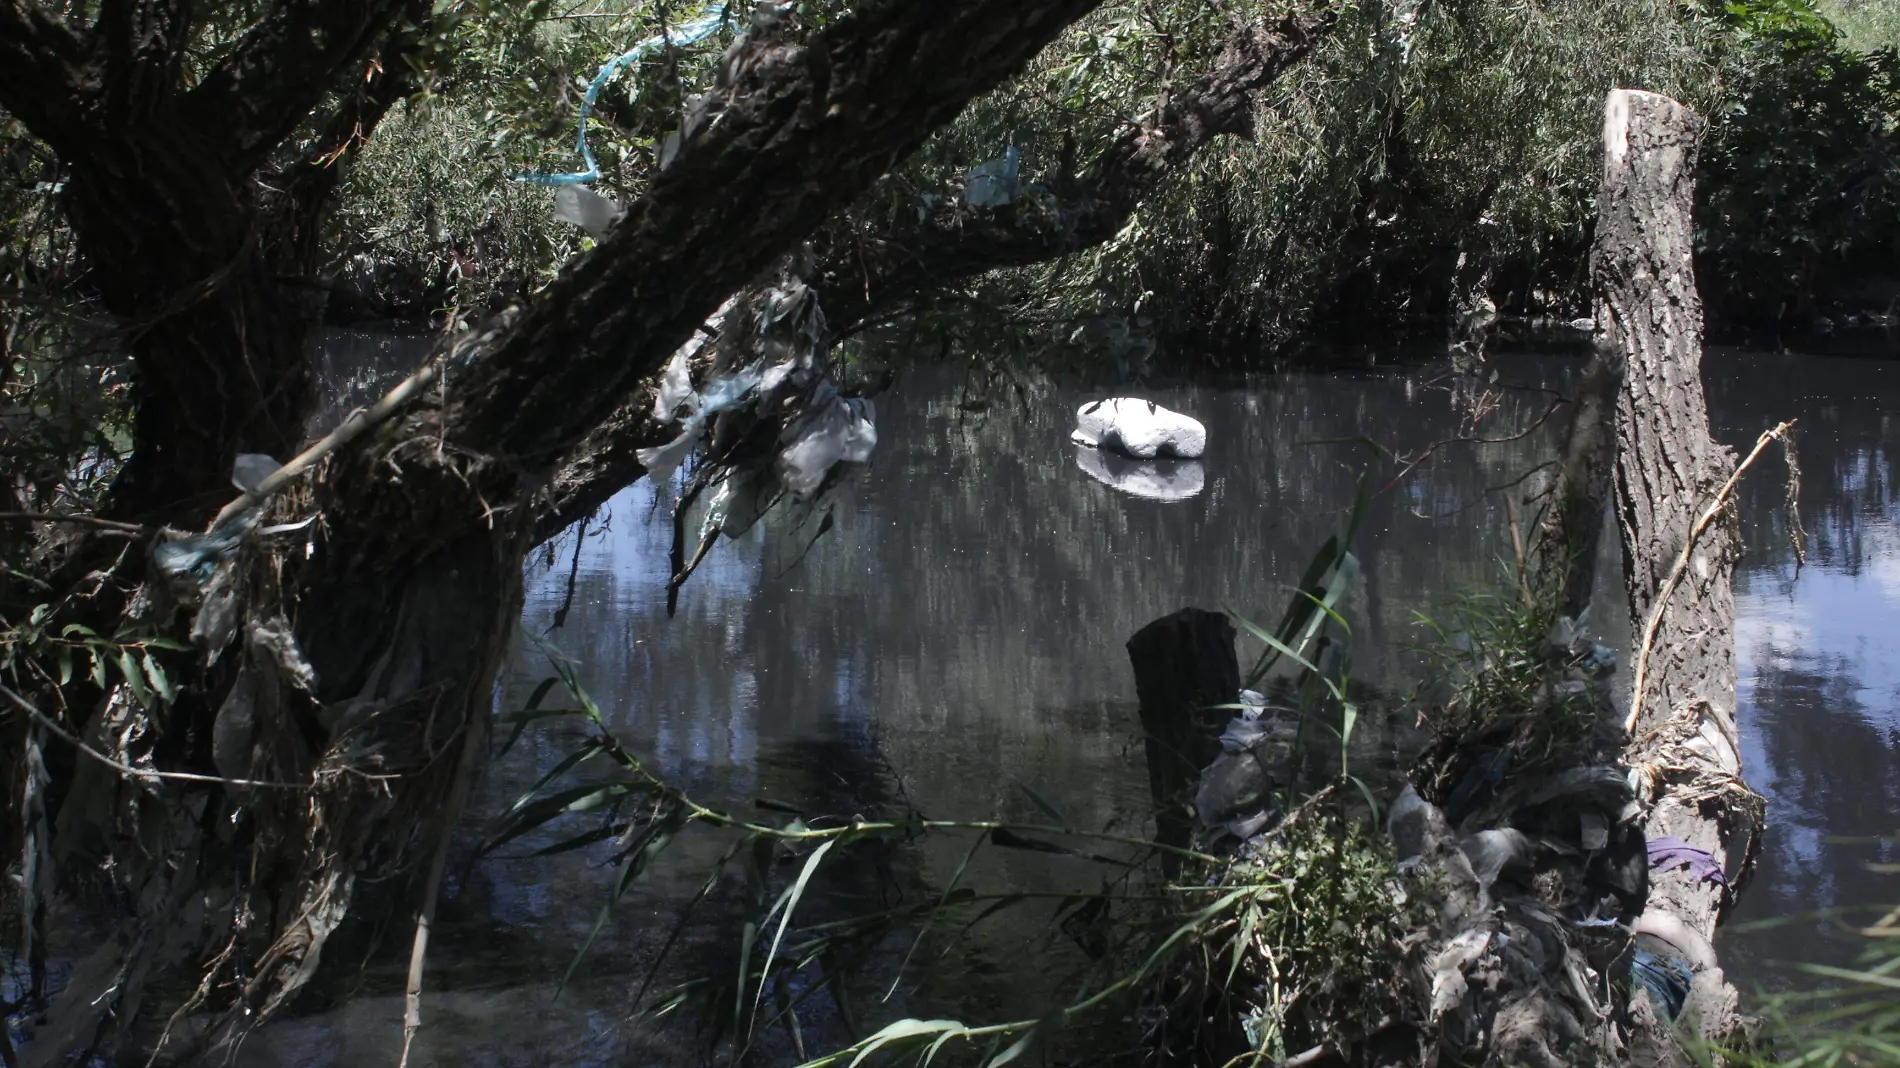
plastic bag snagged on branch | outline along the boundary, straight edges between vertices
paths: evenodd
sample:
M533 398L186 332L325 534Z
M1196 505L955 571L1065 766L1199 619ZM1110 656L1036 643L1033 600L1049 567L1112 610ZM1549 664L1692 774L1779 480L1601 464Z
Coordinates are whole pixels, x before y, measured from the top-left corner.
M668 605L720 536L739 537L782 500L794 506L788 530L803 529L818 519L811 541L830 529L831 512L820 504L839 481L838 469L868 461L876 445L875 408L868 399L843 397L819 365L826 338L824 317L810 288L790 276L763 291L752 291L741 308L729 304L719 315L717 367L742 369L717 372L700 392L691 388L691 359L706 343L697 338L674 356L661 378L652 415L662 426L683 417L679 435L667 444L636 452L651 479L666 481L703 440L710 442L700 464L683 484L673 510L675 539ZM697 547L687 552L688 514L698 509Z

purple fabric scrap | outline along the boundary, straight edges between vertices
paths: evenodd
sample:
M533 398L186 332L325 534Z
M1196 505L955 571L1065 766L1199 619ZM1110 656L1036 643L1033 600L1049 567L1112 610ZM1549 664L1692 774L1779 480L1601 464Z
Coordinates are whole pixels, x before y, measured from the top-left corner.
M1649 864L1653 868L1671 869L1687 867L1695 880L1715 882L1728 891L1733 889L1720 862L1709 852L1674 837L1650 839L1647 844Z

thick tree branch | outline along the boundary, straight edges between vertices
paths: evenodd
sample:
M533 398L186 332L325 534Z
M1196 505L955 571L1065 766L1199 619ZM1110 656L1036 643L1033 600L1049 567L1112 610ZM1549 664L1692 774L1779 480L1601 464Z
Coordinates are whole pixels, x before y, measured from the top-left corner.
M843 331L929 287L998 269L1039 263L1106 242L1121 230L1143 200L1218 135L1251 136L1258 92L1307 55L1336 17L1330 9L1313 14L1285 17L1272 26L1237 26L1212 70L1173 97L1150 123L1123 134L1048 214L1027 203L995 211L972 209L954 201L944 210L905 231L858 243L829 256L815 284L833 328Z
M0 106L25 123L36 135L62 153L81 143L84 127L79 102L85 46L60 20L33 0L0 0Z
M1330 10L1302 17L1288 17L1270 27L1237 27L1212 70L1174 98L1154 122L1117 140L1060 204L1055 227L1021 207L992 212L955 205L905 230L835 248L821 262L815 282L832 329L845 332L869 318L884 314L925 288L999 268L1043 262L1105 242L1119 232L1140 203L1217 135L1250 135L1259 92L1305 56L1335 19ZM635 451L668 441L678 429L653 424L649 390L642 390L588 436L555 477L536 523L536 540L543 540L590 513L644 474Z
M102 129L133 127L173 103L179 86L179 66L190 35L191 0L104 0L88 37L89 66L96 84L91 101Z
M286 184L292 200L311 216L309 228L314 234L319 219L327 214L330 201L343 172L339 162L357 151L393 106L418 89L429 76L423 72L426 58L418 54L434 28L431 19L432 0L407 0L403 14L368 61L366 75L347 88L338 107L323 123L319 135L304 149L302 158L287 170Z
M723 301L857 196L975 97L1010 76L1098 0L975 0L921 11L912 0L872 0L804 43L783 27L756 27L733 51L725 84L688 117L682 152L601 246L569 267L471 371L451 386L450 434L462 447L547 471L658 367Z
M249 31L228 56L185 96L182 106L187 122L230 132L225 163L232 174L246 174L259 167L335 87L342 73L362 59L404 13L409 0L281 0Z

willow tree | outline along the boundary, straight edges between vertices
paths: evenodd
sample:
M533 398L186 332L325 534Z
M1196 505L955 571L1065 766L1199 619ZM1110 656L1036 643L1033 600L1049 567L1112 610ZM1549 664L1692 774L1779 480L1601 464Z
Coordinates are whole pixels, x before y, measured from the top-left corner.
M321 231L343 164L397 100L424 83L449 26L475 6L407 0L308 0L215 4L178 0L0 1L0 105L54 151L68 176L63 206L134 367L135 439L100 517L25 517L66 535L41 544L41 592L12 589L4 600L46 605L14 628L4 693L11 854L17 859L27 958L36 958L43 901L60 886L86 885L133 906L54 1001L30 1053L48 1061L113 1042L139 1016L150 976L169 976L198 993L166 1010L218 1012L217 1037L269 1017L312 977L324 946L372 881L425 917L445 843L484 745L493 679L518 617L523 556L557 522L642 475L632 447L654 438L642 386L727 299L753 285L975 97L1008 78L1100 0L971 0L950 6L875 0L840 6L760 3L681 124L678 150L598 242L537 295L454 337L386 401L233 502L229 481L243 454L296 454L312 407L314 350L322 314ZM871 245L856 275L841 274L818 247L813 287L843 307L996 266L1050 257L1107 236L1177 164L1217 134L1248 132L1256 91L1307 50L1324 17L1237 23L1213 66L1101 151L1092 169L1043 210L1075 224L1055 231L1024 207L978 218L957 203ZM69 670L76 644L109 653L92 677Z

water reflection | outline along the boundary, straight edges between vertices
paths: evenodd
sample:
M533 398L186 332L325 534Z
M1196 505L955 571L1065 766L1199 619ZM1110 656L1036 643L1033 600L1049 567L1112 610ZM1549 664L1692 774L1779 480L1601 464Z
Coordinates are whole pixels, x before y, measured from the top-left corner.
M1168 458L1145 460L1134 459L1094 447L1078 445L1075 449L1077 467L1106 486L1135 497L1161 501L1180 501L1200 494L1206 481L1200 461Z
M1190 603L1274 618L1314 550L1343 523L1363 475L1373 488L1362 547L1365 580L1343 608L1355 627L1357 678L1405 690L1416 613L1501 579L1512 553L1505 488L1552 452L1549 427L1532 428L1576 363L1561 358L1501 357L1498 385L1478 390L1494 445L1445 444L1402 480L1392 453L1422 454L1471 415L1418 369L1254 379L1152 391L1151 399L1204 421L1209 453L1193 470L1092 470L1067 441L1080 390L1034 385L1011 410L967 411L953 371L920 369L880 401L880 448L827 536L810 546L765 524L717 549L686 587L676 619L663 608L670 530L656 521L656 488L642 484L618 496L608 516L553 543L531 563L521 628L567 655L622 737L698 798L754 814L757 797L810 814L1046 819L1019 783L1028 783L1078 825L1140 833L1148 803L1124 640L1145 622ZM1882 848L1833 842L1833 836L1892 834L1900 791L1900 540L1884 397L1900 396L1900 366L1712 353L1705 366L1718 437L1742 445L1780 418L1800 417L1809 565L1795 578L1781 481L1766 469L1741 490L1748 549L1737 586L1746 774L1770 799L1770 836L1738 921L1900 898L1900 889L1863 868ZM424 1027L420 1063L690 1063L705 1059L704 1037L625 1024L631 994L724 842L686 838L624 902L559 1001L548 1000L593 923L615 872L587 852L474 864L444 902L432 960L447 1022ZM875 1010L1018 1016L1054 996L1053 983L1023 985L1025 952L1061 956L1061 937L1030 919L972 939L955 965ZM807 920L942 891L968 843L930 840L862 857L826 875ZM1742 983L1785 981L1777 961L1849 952L1807 924L1726 936L1726 964ZM573 724L531 732L491 772L474 820L491 819L582 739ZM1102 875L1083 862L988 850L963 878L987 886L1091 888ZM690 927L662 982L730 956L740 887L728 878L703 907L716 922ZM400 1037L399 996L353 1002L349 1033ZM501 700L514 708L547 672L545 651L524 640ZM465 1012L528 1018L499 1035L459 1022ZM1616 609L1596 613L1606 641L1625 648L1628 623ZM903 942L867 947L867 964L894 964ZM1600 604L1619 605L1614 565L1600 585ZM383 1053L366 1036L340 1064ZM526 1053L528 1030L556 1037ZM816 1017L807 1038L840 1033ZM378 989L401 989L393 967Z
M1458 424L1449 396L1408 373L1289 377L1156 391L1152 399L1206 422L1210 443L1194 495L1163 501L1110 491L1076 465L1067 436L1081 392L1043 384L1010 411L967 412L950 371L916 371L880 403L880 448L830 533L814 545L778 540L770 522L717 550L686 588L676 619L663 612L669 527L652 522L657 490L642 484L618 497L604 523L551 544L531 571L523 630L544 633L573 590L565 626L552 636L626 740L705 801L743 808L760 795L809 813L893 815L912 809L940 818L1047 819L1020 784L1028 784L1079 826L1141 834L1149 805L1125 642L1141 624L1188 604L1228 606L1259 619L1277 615L1313 552L1345 522L1363 473L1384 486L1396 469L1360 444L1338 444L1371 433L1389 450L1416 453ZM1537 432L1500 446L1455 447L1370 502L1363 552L1368 579L1344 608L1356 627L1360 680L1403 682L1400 647L1415 635L1412 615L1446 592L1497 581L1509 543L1502 498L1485 490L1520 477L1551 445ZM1012 967L1032 945L1051 972L1073 954L1036 914L973 937L952 973L938 972L878 1010L989 1016L1039 1010L1060 992ZM577 855L478 867L471 882L488 881L486 924L536 924L551 948L578 946L612 875ZM869 871L833 873L822 909L942 888L962 862L967 841L935 840L892 852ZM636 974L645 945L639 928L690 894L710 858L704 851L666 865L608 931L601 974ZM1095 889L1102 871L1080 862L990 849L972 862L965 884L1018 889ZM1492 428L1531 424L1571 364L1526 360L1509 371L1533 389L1499 392ZM494 770L486 805L494 812L578 739L542 734ZM519 658L506 701L517 702L548 670L531 646ZM568 995L625 999L628 979ZM457 932L445 924L440 953L452 960ZM1192 476L1155 470L1178 486Z
M1799 418L1799 452L1803 473L1799 513L1808 535L1807 565L1796 571L1783 479L1774 471L1746 482L1741 509L1747 547L1737 582L1737 638L1745 775L1768 799L1769 826L1756 876L1737 908L1736 923L1806 915L1816 909L1885 907L1900 899L1900 879L1870 871L1867 864L1897 860L1895 847L1868 840L1900 834L1900 568L1900 503L1892 474L1900 432L1888 412L1900 388L1900 365L1848 359L1722 354L1709 386L1712 414L1722 439L1739 446L1779 418ZM1725 940L1743 975L1772 988L1811 984L1791 967L1797 961L1850 965L1860 949L1836 921L1807 919L1763 930L1742 928Z

